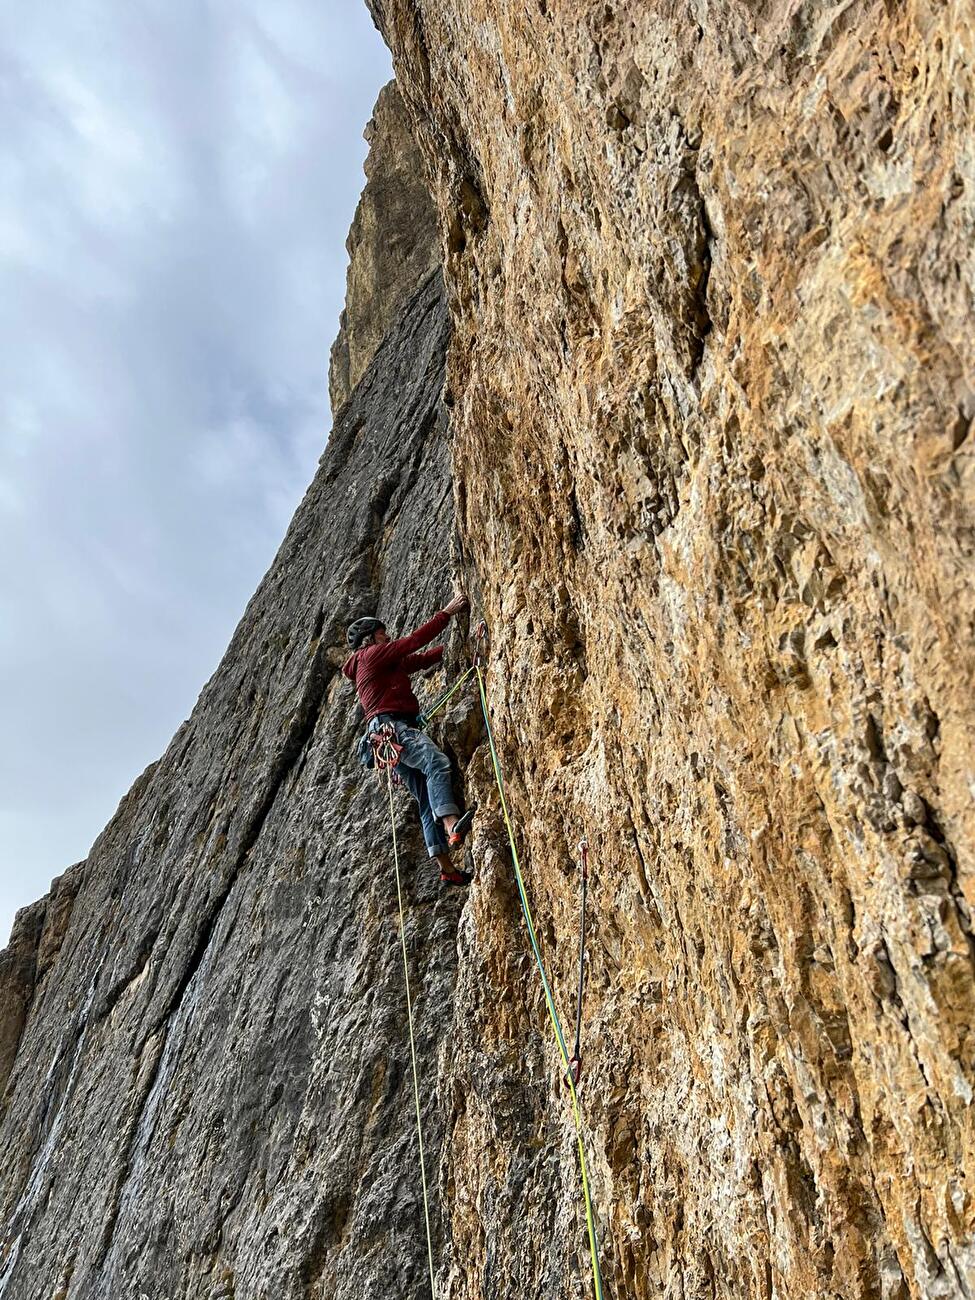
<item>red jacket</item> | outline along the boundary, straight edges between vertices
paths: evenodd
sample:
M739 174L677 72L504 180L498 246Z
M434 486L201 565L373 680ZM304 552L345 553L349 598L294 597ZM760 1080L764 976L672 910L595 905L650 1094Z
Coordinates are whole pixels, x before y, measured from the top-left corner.
M449 622L449 615L439 612L408 636L381 644L367 645L356 651L345 663L343 672L354 684L367 720L381 713L400 713L416 715L421 711L410 682L410 673L438 663L445 651L442 645L421 653L416 652L445 629Z

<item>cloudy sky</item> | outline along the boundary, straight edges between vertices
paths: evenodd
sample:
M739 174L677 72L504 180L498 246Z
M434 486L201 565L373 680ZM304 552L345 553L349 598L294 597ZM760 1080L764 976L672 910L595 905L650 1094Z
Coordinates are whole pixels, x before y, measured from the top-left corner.
M0 947L17 908L43 894L52 876L83 857L135 777L164 747L215 667L315 468L328 433L327 360L344 292L346 234L362 184L363 130L379 87L390 75L389 58L360 0L75 0L13 0L0 8Z

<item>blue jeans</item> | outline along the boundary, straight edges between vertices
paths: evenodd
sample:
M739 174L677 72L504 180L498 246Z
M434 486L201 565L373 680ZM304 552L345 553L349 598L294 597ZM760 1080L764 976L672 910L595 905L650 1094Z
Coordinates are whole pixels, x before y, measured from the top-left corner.
M391 724L394 728L397 743L403 747L396 770L404 783L418 803L425 844L431 858L447 853L448 847L444 833L438 819L446 815L459 815L460 809L454 800L450 760L424 732L402 721L396 721ZM385 724L381 716L369 722L368 730L372 732Z

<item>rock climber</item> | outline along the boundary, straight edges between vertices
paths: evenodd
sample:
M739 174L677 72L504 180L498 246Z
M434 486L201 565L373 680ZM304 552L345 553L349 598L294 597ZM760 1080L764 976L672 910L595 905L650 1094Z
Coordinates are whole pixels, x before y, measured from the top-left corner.
M467 887L473 876L453 866L449 849L460 847L473 822L474 807L462 813L453 796L450 759L418 726L420 707L409 680L412 673L439 664L445 650L442 645L426 650L421 649L446 628L452 616L470 607L467 598L461 594L408 636L391 641L382 620L371 617L358 618L347 628L347 641L353 652L342 669L345 676L353 682L367 721L367 735L390 723L395 731L396 743L402 747L396 770L417 802L428 854L440 867L442 883Z

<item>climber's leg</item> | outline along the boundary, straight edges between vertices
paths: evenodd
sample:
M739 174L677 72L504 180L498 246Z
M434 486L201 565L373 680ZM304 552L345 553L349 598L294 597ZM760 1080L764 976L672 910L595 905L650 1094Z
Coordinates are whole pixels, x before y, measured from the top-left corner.
M457 848L463 841L473 824L473 820L476 812L476 805L473 806L456 819L450 818L452 824L448 827L446 817L443 822L448 834L448 846Z
M423 774L426 779L428 800L435 816L441 819L451 847L460 846L473 821L474 808L462 814L454 798L450 760L424 732L408 726L397 728L399 741L403 746L400 763Z
M449 885L464 886L469 885L473 877L468 873L453 866L438 820L434 815L428 798L426 778L420 771L406 767L401 761L397 769L403 782L414 796L418 804L423 832L429 855L439 865L441 882Z
M422 772L407 765L401 756L397 769L399 776L417 802L425 842L430 858L440 862L445 858L449 864L448 846L443 832L430 804L427 779Z

